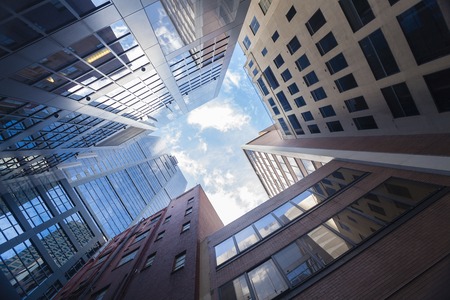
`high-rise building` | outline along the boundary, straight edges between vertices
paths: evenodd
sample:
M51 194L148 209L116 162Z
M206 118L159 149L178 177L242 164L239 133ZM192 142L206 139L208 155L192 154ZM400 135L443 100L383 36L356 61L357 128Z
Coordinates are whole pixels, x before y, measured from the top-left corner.
M270 144L274 144L278 145L283 143L281 136L274 125L273 125L260 132L258 137L242 146L242 148L247 158L269 197L274 196L313 172L331 160L331 158L314 155L313 156L293 151L278 149L265 148L260 146L267 146Z
M62 1L52 1L0 2L0 31L0 118L1 122L0 167L2 180L43 172L74 156L95 146L115 146L142 132L155 130L156 123L163 124L217 96L227 68L250 1L224 0L200 1L196 0L180 1L165 0L157 1L102 0Z
M436 134L450 133L450 103L447 96L450 92L450 18L448 1L434 0L404 0L400 1L370 0L338 0L281 1L259 0L251 3L240 37L239 42L247 58L245 68L268 108L274 121L285 139L298 138L313 138L355 136L360 137L388 135Z
M199 299L200 291L200 282L208 279L208 261L201 254L205 246L201 243L207 236L223 226L220 219L200 186L197 186L171 201L169 206L118 235L108 243L96 257L91 259L59 293L55 299L111 299L115 298L126 299Z

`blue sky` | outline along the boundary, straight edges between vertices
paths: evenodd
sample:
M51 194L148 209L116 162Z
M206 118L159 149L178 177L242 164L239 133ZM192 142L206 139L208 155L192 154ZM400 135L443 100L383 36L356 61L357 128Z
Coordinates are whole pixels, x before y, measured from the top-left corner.
M192 111L188 114L180 117L158 131L157 134L161 136L170 153L177 157L180 167L188 182L188 189L198 184L202 186L223 222L227 224L264 201L268 198L263 188L241 148L242 145L256 137L258 132L272 124L271 120L243 68L245 58L241 49L237 46L234 52L220 92L217 98Z

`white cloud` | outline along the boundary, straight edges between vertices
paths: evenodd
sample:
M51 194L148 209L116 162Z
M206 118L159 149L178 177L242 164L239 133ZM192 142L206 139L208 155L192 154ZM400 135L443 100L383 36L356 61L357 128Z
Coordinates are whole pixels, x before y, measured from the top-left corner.
M205 165L199 161L192 158L184 151L175 151L171 153L176 157L178 161L178 165L182 171L185 175L189 174L189 175L198 180L200 179L207 174L207 169Z
M219 101L215 100L208 103L192 111L189 115L187 121L190 124L199 126L201 131L207 128L212 128L224 132L237 129L239 130L250 122L250 116L243 113L234 107L228 102L223 100Z
M239 88L242 81L242 73L240 70L236 70L228 69L227 74L226 72L225 78L223 83L223 87L227 93L228 92L230 91L234 88Z

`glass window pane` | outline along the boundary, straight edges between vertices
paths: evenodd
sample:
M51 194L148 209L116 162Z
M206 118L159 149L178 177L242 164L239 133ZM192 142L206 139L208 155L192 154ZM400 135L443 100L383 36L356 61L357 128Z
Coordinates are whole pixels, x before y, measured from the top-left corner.
M69 5L81 16L83 16L87 14L96 10L109 2L108 0L91 0L87 1L71 0L66 0Z
M259 237L256 235L255 231L252 226L250 226L246 228L235 234L235 238L238 245L238 247L241 252L243 251L252 245L259 241Z
M297 205L306 211L312 208L323 201L324 199L323 197L316 195L309 191L305 191L297 196L293 199L292 198L291 202Z
M250 289L249 288L245 275L243 275L231 281L224 285L219 288L219 297L220 299L229 300L247 300L251 299Z
M58 1L51 1L51 2L41 5L23 15L32 22L36 26L47 33L51 32L75 20L76 20L75 16L63 5Z
M254 223L254 224L262 238L263 238L269 235L276 230L281 227L281 226L277 220L270 214L268 214Z
M53 259L57 266L61 267L63 265L75 254L76 250L63 230L58 223L48 228L38 234L38 237L44 245L47 251Z
M302 214L303 212L289 202L286 203L275 210L272 212L285 224L286 224L293 220Z
M271 299L282 293L283 291L287 290L288 287L281 275L275 266L272 260L269 260L264 263L251 271L248 274L250 280L256 295L258 299Z
M15 50L22 46L31 42L42 36L40 34L32 29L26 24L20 20L16 18L0 25L0 34L2 37L0 40L0 45L1 45L11 50Z
M233 237L230 237L230 238L221 243L216 246L215 245L216 261L217 265L219 265L231 258L235 256L237 252L233 239Z
M320 225L315 229L307 234L307 237L301 238L311 246L320 256L324 261L324 263L329 263L333 259L337 258L346 252L351 249L352 246L346 242L341 238L331 231L324 226ZM309 237L310 239L306 238Z

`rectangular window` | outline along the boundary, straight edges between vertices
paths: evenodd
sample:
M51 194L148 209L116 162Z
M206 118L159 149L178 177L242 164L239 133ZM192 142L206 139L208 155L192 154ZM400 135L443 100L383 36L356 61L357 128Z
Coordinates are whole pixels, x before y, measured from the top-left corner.
M305 54L295 61L295 62L300 72L301 71L303 70L310 65L309 59L307 58L306 54Z
M265 46L261 51L262 56L265 57L267 55L268 51Z
M257 21L256 17L253 17L253 18L250 24L250 28L253 34L256 35L257 31L258 31L259 27L260 26L258 21Z
M332 32L330 32L325 36L317 43L316 42L316 46L319 52L322 56L324 55L337 46L338 44Z
M235 234L235 239L238 246L239 251L241 252L248 248L249 247L259 241L259 238L252 226L251 225L246 228Z
M294 129L294 130L297 135L301 135L305 133L304 132L296 116L293 114L294 115L289 115L288 118L291 124Z
M250 60L248 64L248 67L251 68L252 68L254 64L253 60Z
M234 241L234 239L235 238L231 237L226 240L216 246L215 245L216 265L218 266L224 262L235 256L237 254L237 250Z
M262 238L263 238L269 235L281 227L281 226L278 221L274 218L272 214L268 214L260 219L254 223L254 225L258 231Z
M357 97L346 100L345 101L346 106L349 112L354 112L363 110L368 109L368 106L363 96L358 96L360 97Z
M248 50L251 45L251 41L250 40L247 35L246 37L245 35L244 41L243 39L243 44L247 50Z
M133 260L137 253L139 249L137 249L129 253L122 257L117 266L118 267L119 267L124 264L132 260Z
M450 54L450 33L448 13L448 3L443 3L437 0L429 0L425 1L421 1L417 4L398 16L397 18L417 63L420 65L425 63Z
M340 53L325 63L331 75L336 73L340 71L348 66L348 64L343 54L341 53Z
M353 75L354 74L349 74L347 75L336 80L335 79L335 83L338 89L341 93L348 90L352 89L358 86L358 85Z
M304 78L305 83L308 87L318 82L319 82L319 80L317 76L314 71L312 71L309 73L302 77Z
M314 14L308 21L306 24L305 24L311 36L315 34L326 22L326 21L320 9L318 9Z
M367 0L339 0L339 3L351 27L354 33L374 19L375 17L369 4Z
M311 94L313 98L316 102L321 100L327 97L325 90L321 87L315 90L311 91Z
M191 214L193 210L193 208L192 207L188 208L185 212L185 216Z
M281 77L282 77L284 82L285 82L292 78L292 76L289 70L290 69L287 69L281 73Z
M262 11L264 15L265 15L270 7L272 0L260 0L258 4Z
M296 14L296 10L294 6L292 6L289 10L286 15L286 17L288 21L289 23L295 15Z
M243 275L225 284L219 288L219 298L222 299L252 299L252 297L250 293L250 291L245 275Z
M301 45L297 37L295 35L287 45L286 45L291 55L295 53L301 46Z
M319 133L321 132L318 126L319 125L313 124L309 125L308 124L308 128L312 135L313 134Z
M252 72L254 77L255 76L258 74L258 71L259 73L258 69L255 68Z
M257 299L273 299L284 291L288 289L288 287L272 260L270 259L264 263L247 273L254 291L256 295Z
M301 113L302 117L303 117L304 121L309 121L314 120L314 118L311 112L309 111Z
M287 135L291 135L291 133L284 119L282 118L278 118L278 121L282 129L286 136Z
M147 268L152 266L156 256L156 252L154 253L149 256L148 257L144 266L144 268Z
M359 42L361 48L371 69L374 76L377 80L391 75L399 72L399 69L394 57L386 40L380 28L376 30L368 36L360 41Z
M269 98L268 101L269 106L271 107L275 115L279 115L280 113L279 109L278 108L273 99L274 98Z
M166 223L170 221L171 217L172 216L169 216L165 218L164 223Z
M163 238L163 237L165 233L165 231L163 231L159 233L158 234L155 240L156 241L157 241Z
M281 90L280 92L276 94L277 97L282 107L285 112L292 110L292 109L288 100L285 95Z
M419 115L419 111L418 111L414 101L406 84L404 82L391 86L380 89L390 110L394 118L398 118L410 116Z
M186 251L183 252L179 254L175 257L173 270L174 272L184 267L185 266L186 256Z
M363 117L353 118L353 120L358 130L364 130L373 129L377 129L378 127L373 116L365 116Z
M193 203L194 201L194 197L193 197L189 199L188 199L187 203L188 205Z
M304 96L300 96L300 97L294 99L294 101L297 107L301 107L306 105L306 103L303 97Z
M450 92L450 69L444 69L446 70L439 71L435 73L429 74L424 76L424 79L432 96L438 111L439 112L443 112L450 111L450 102L449 98Z
M275 31L273 35L272 34L272 38L273 42L277 42L276 41L279 37L279 35L278 31Z
M273 72L270 67L268 67L264 70L264 74L267 81L272 88L273 89L275 89L279 87L279 84Z
M287 87L289 88L288 89L291 95L295 94L299 92L299 89L297 85L295 84L297 83L293 83Z
M182 233L190 229L190 222L191 221L187 222L182 225L182 229L181 231Z
M138 242L142 240L148 236L149 231L146 231L146 232L139 234L141 235L136 236L136 237L133 242L134 243Z
M267 96L269 93L268 89L265 83L264 82L262 77L259 77L257 80L258 85L263 95Z
M281 55L280 53L273 61L274 61L274 63L276 66L278 68L284 64L284 60Z
M319 109L323 117L323 118L332 117L330 116L335 116L336 114L332 106L333 105L326 105L328 106L320 107Z
M326 123L328 128L330 132L336 132L343 131L343 128L340 122L338 121L331 121L333 122L328 122Z

